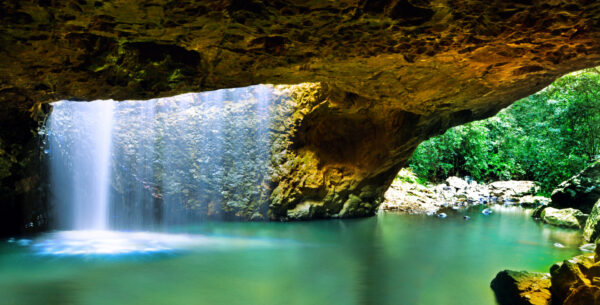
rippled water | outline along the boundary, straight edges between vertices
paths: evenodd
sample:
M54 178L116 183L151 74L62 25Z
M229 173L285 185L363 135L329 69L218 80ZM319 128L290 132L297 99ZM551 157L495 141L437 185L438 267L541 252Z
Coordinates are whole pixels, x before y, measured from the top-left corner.
M546 271L552 263L579 254L580 235L575 231L550 227L533 221L521 209L494 207L494 213L485 217L477 209L465 213L472 217L466 222L460 213L448 215L446 219L430 217L386 214L371 218L288 223L206 223L198 226L181 228L168 234L142 233L57 232L33 238L0 242L0 298L2 304L28 305L33 304L278 304L496 304L489 283L497 272L503 269ZM564 248L555 247L555 243L563 244Z

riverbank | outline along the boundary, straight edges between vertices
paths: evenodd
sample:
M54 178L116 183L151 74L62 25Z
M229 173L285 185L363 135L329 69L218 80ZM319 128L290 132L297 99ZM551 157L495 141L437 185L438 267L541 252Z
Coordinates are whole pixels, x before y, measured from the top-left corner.
M529 208L534 208L541 205L547 205L551 199L536 195L539 190L534 181L500 181L487 184L479 183L469 178L449 177L445 182L437 184L421 181L408 169L402 169L386 193L384 202L380 205L380 210L398 212L408 214L440 215L447 209L457 210L479 205L495 204L510 205L519 205Z
M446 219L452 210L472 209L479 205L486 205L478 209L485 215L490 214L499 207L511 207L536 208L533 210L527 208L528 219L542 220L535 222L544 227L561 227L579 238L581 254L553 264L546 273L535 270L522 271L506 270L500 271L492 281L491 287L495 294L498 303L502 305L533 305L564 304L573 305L584 304L589 305L600 304L600 248L596 244L600 235L600 199L594 204L596 198L600 165L596 163L563 183L553 192L552 199L536 196L538 189L535 183L530 181L506 181L481 184L468 178L449 177L445 182L437 184L423 183L409 170L403 169L386 194L381 210L398 212L406 214L424 214ZM564 247L563 243L558 242L553 245L557 248Z

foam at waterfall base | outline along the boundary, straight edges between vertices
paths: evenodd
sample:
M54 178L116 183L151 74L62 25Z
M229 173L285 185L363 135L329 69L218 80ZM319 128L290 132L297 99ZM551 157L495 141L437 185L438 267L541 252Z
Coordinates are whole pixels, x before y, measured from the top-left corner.
M272 244L266 240L220 237L192 234L174 234L150 232L91 231L60 231L46 234L32 242L31 246L35 253L42 255L73 256L105 255L140 254L165 253L171 253L184 250L230 248L235 247L246 247L267 246Z

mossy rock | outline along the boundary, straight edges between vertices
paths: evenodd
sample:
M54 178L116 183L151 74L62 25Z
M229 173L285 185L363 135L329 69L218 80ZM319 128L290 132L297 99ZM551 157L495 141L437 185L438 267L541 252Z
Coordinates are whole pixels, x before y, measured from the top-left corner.
M563 209L558 209L550 207L544 209L541 213L541 218L544 222L555 226L571 228L581 228L587 215L576 209L571 208Z

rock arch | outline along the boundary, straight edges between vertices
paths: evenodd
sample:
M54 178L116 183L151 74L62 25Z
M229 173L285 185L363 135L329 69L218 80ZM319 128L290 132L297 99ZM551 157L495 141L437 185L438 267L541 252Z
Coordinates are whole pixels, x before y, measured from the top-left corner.
M23 204L37 178L26 170L32 153L29 147L37 115L46 103L61 99L141 99L261 83L286 84L313 83L297 94L299 102L278 166L282 175L274 177L270 217L274 219L371 215L388 184L419 142L452 126L490 116L509 104L542 88L564 73L600 64L600 3L593 1L556 0L468 1L441 0L251 1L224 0L218 1L89 1L41 1L9 1L0 8L0 116L2 147L16 162L8 161L2 180L3 201L0 215L24 215L17 222L2 216L3 231L12 230L32 221L26 216L39 213Z

